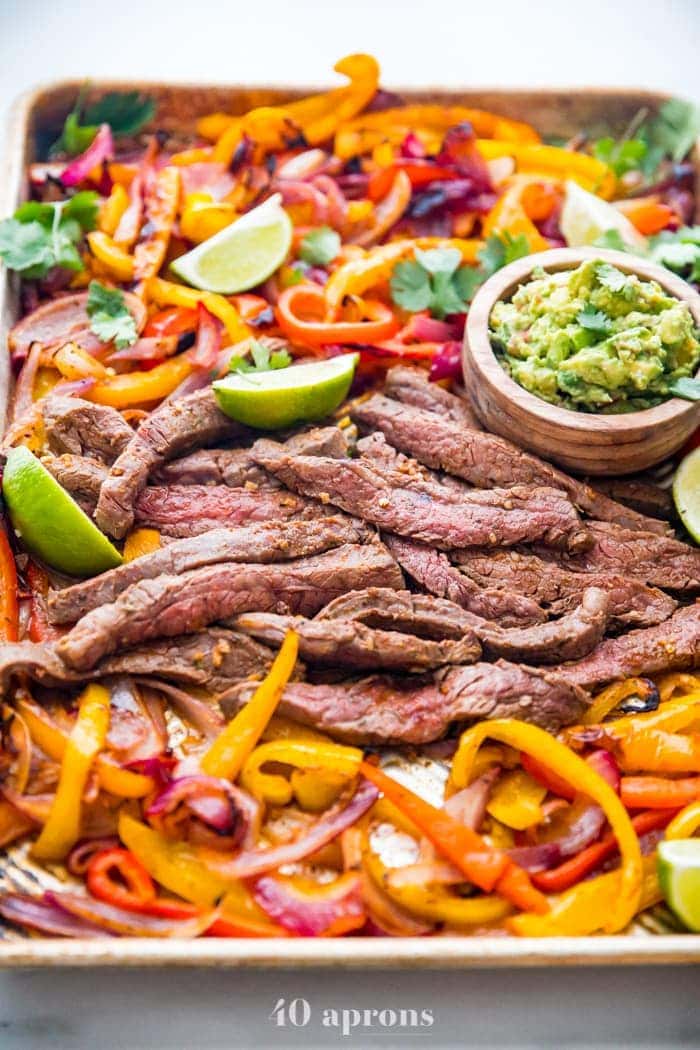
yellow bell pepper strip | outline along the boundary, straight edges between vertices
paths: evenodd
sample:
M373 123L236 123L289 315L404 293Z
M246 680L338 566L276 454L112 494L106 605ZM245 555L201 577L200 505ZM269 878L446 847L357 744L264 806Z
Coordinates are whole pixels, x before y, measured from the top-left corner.
M32 850L33 856L42 860L60 860L64 858L80 836L80 828L82 797L90 770L96 756L104 746L109 726L110 706L110 696L108 690L98 684L90 684L79 698L77 719L70 733L63 756L58 786L46 823Z
M470 881L486 892L494 891L524 910L547 911L547 901L532 885L526 872L519 868L503 853L490 847L481 836L452 817L449 813L426 802L370 763L362 762L361 773L378 787L387 799L400 809L465 876Z
M386 867L368 844L363 851L363 866L374 883L407 913L434 923L445 923L458 927L470 927L488 925L503 919L513 912L512 905L501 897L491 895L462 898L438 885L414 885L394 886L390 879L391 869Z
M402 217L411 200L412 192L412 183L407 173L400 168L396 173L388 191L381 201L376 204L372 214L372 222L368 229L352 236L352 242L363 246L377 243Z
M514 238L523 235L527 238L530 254L548 249L549 245L527 214L521 202L522 186L517 184L508 188L501 196L485 218L482 231L485 237L495 233L508 233Z
M231 343L234 344L251 337L254 333L241 319L237 309L221 294L200 291L155 277L147 280L145 289L147 297L162 305L171 305L196 309L199 301L224 324Z
M323 289L314 284L301 283L285 289L280 296L276 308L278 323L290 340L315 347L331 344L356 344L375 343L390 338L399 330L399 322L390 307L377 300L362 300L362 312L364 319L353 321L328 321L323 319L326 302Z
M324 288L328 320L335 320L346 296L362 296L368 289L389 280L397 263L414 254L416 247L425 250L438 247L459 249L463 263L474 264L478 261L478 253L483 245L482 240L449 238L426 237L395 241L372 248L365 254L342 263L331 275Z
M661 702L664 703L672 698L674 693L679 689L686 694L696 692L700 693L700 677L684 673L671 673L660 677L657 681L657 686Z
M345 160L357 155L368 153L383 142L399 145L411 130L421 137L421 133L443 134L451 128L465 122L470 123L479 137L509 141L514 143L535 144L540 142L539 135L530 125L499 116L482 110L461 106L447 106L431 104L416 104L362 115L354 120L346 122L339 128L335 138L334 153Z
M110 377L96 383L84 396L89 400L119 409L124 409L143 404L160 401L169 395L192 372L192 366L188 358L182 354L169 359L147 371L139 370Z
M195 147L177 152L170 156L169 163L180 167L184 167L198 163L207 163L211 161L212 157L212 148L208 146L206 147Z
M18 640L19 632L19 615L17 571L14 557L5 528L0 523L0 642L14 642Z
M241 785L257 798L275 805L285 806L292 798L293 790L291 783L285 776L263 772L262 767L267 763L274 762L299 768L336 773L346 780L357 775L363 756L362 750L333 743L290 739L272 741L260 745L248 756L241 770Z
M630 809L652 808L657 809L670 809L681 808L694 801L700 799L700 776L676 779L669 779L653 776L631 776L621 778L620 795L623 804Z
M601 723L605 718L612 711L624 700L631 696L645 696L649 693L650 684L647 679L637 678L631 678L621 682L616 682L607 687L597 694L592 703L581 719L581 725L587 726Z
M688 805L677 814L667 827L665 837L668 839L678 839L689 838L695 835L700 827L700 800Z
M691 725L700 717L700 691L665 701L654 711L634 715L624 716L602 724L574 726L566 728L560 735L564 743L576 750L595 744L613 751L628 740L633 744L637 736L651 734L658 732L675 733Z
M55 725L43 709L29 700L21 697L16 703L17 709L24 719L33 742L50 758L57 762L62 762L68 741L68 734L62 729ZM96 759L95 768L100 787L117 797L138 799L150 794L155 788L154 782L151 778L122 768L107 756L100 755Z
M74 380L89 377L100 379L107 378L108 372L104 365L94 357L75 343L70 342L49 353L50 362L60 373L65 379Z
M168 165L159 171L154 178L145 203L146 227L149 231L134 247L134 276L138 281L157 275L165 259L178 208L180 192L180 172L177 167Z
M201 770L206 774L226 779L235 780L259 739L277 706L296 664L298 648L298 636L291 629L286 635L268 674L245 706L237 713L211 745L202 758L200 764Z
M109 196L100 207L97 224L98 230L111 238L117 229L122 216L128 207L130 202L128 193L122 185L115 183Z
M624 877L619 870L579 883L553 900L550 912L545 916L523 914L506 919L506 927L514 934L526 937L577 936L591 935L602 930L609 933L608 919L611 913L617 909ZM656 856L642 858L638 903L634 913L630 914L630 920L639 912L660 902L663 898L658 882L656 867Z
M589 155L557 147L539 144L523 144L500 140L481 138L476 141L479 151L487 161L506 156L514 158L517 173L528 173L560 179L571 179L577 182L584 188L608 200L612 199L616 186L616 179L613 171L604 163Z
M232 223L238 216L237 209L231 204L224 201L215 201L211 195L206 193L189 193L185 199L180 218L180 230L183 236L193 243L198 244L210 238Z
M134 257L117 244L107 233L98 230L90 232L87 236L88 244L92 253L116 280L125 282L133 280L134 274Z
M488 738L516 747L543 763L556 774L567 780L576 791L584 794L600 805L618 841L622 860L620 891L605 921L606 932L616 932L625 927L638 909L641 881L641 853L637 837L624 806L609 784L582 759L558 740L541 728L516 720L501 719L481 723L463 733L453 761L450 780L455 790L464 787L470 782L471 768L481 743Z
M548 790L522 770L513 770L501 778L494 788L487 806L487 812L503 824L516 830L523 830L541 822L543 818L541 804Z
M160 534L156 529L142 528L137 528L128 534L125 541L123 551L123 560L127 562L150 553L160 548L161 544L161 539Z
M320 813L331 807L339 798L347 784L347 777L334 771L302 770L292 770L290 781L296 802L304 811Z
M333 743L329 736L311 728L279 715L273 715L262 734L261 738L263 741L292 739L297 740Z

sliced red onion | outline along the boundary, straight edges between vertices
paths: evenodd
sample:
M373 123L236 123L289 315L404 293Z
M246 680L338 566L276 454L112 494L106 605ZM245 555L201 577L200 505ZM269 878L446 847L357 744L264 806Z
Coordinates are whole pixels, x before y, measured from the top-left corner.
M326 166L329 159L328 153L322 149L314 148L305 151L283 162L277 169L277 177L288 180L302 180L318 174Z
M408 132L401 144L400 149L401 156L407 159L422 159L426 157L427 152L425 146L417 135L412 131Z
M316 852L354 823L374 804L380 792L369 781L362 779L350 802L345 805L338 804L316 823L307 834L292 842L268 848L254 848L242 853L231 861L219 861L207 856L204 861L213 869L225 877L236 878L245 878L260 874L282 865L296 862Z
M207 193L216 201L222 200L235 187L235 179L223 163L204 161L182 166L180 169L183 198L192 193Z
M267 875L258 879L254 886L253 895L257 903L272 920L296 935L306 937L332 935L338 924L342 924L342 931L363 925L365 918L365 911L361 894L361 880L359 875L341 877L338 881L340 885L335 893L329 892L328 887L323 888L323 896L316 898L309 895L301 895L286 879Z
M494 767L475 780L469 785L452 796L444 803L443 808L447 813L464 825L474 830L478 830L484 818L491 789L500 774L500 767Z
M565 858L576 854L598 839L606 823L606 819L603 811L599 806L579 800L573 803L569 810L570 823L564 835L551 841L559 847L561 856Z
M138 684L148 686L163 693L167 697L180 716L187 721L208 740L213 739L221 730L225 724L225 720L216 706L191 695L185 691L160 680L144 679L134 679Z
M616 793L619 793L620 788L621 774L620 769L616 760L612 754L605 750L601 749L593 752L586 757L585 761L590 766L603 778Z
M220 835L227 837L227 846L233 848L256 837L260 819L260 808L257 802L245 792L223 779L200 774L182 777L172 781L146 808L145 815L151 821L171 815L183 804L199 820Z
M87 896L49 891L44 896L44 900L67 914L110 933L123 936L167 938L194 938L204 933L216 917L216 911L205 911L192 918L181 920L163 918L125 910Z
M13 402L12 421L17 422L32 409L34 384L39 366L43 347L41 343L35 342L31 347L16 382Z
M339 230L343 230L347 221L348 211L348 203L337 181L328 175L320 174L313 179L312 184L325 195L327 203L327 214L330 225Z
M164 400L164 402L172 402L209 385L211 381L211 377L209 373L201 369L197 369L188 375Z
M198 325L195 346L186 352L188 360L197 369L210 371L216 365L221 349L223 325L202 303L198 301L197 308Z
M114 156L114 144L110 126L106 123L101 125L91 144L86 151L70 162L61 175L61 182L67 187L78 185L85 180L94 169Z
M429 379L434 382L445 379L460 379L462 375L462 364L461 360L462 348L461 343L454 341L449 341L444 344L431 360Z
M173 771L179 762L174 756L159 754L143 759L138 759L124 764L125 768L151 778L157 787L163 789L171 780Z
M81 840L70 852L66 861L66 866L69 872L77 877L82 877L85 873L90 861L95 854L105 850L120 847L120 839L116 836Z
M453 324L432 318L426 313L419 313L414 315L402 331L402 335L406 338L411 337L418 341L443 343L456 340L457 333L456 328Z
M76 938L100 938L106 936L113 936L111 932L89 921L70 914L46 898L17 893L9 893L0 897L0 914L7 921L32 929L49 936Z
M298 180L280 179L274 182L274 191L282 195L283 204L310 204L312 208L312 220L314 224L322 224L328 222L328 203L324 194L309 183Z
M479 151L473 127L466 121L449 129L444 138L441 150L436 159L438 165L452 165L457 168L460 174L470 181L477 190L483 192L489 192L493 190L489 171L486 161Z
M82 397L92 389L96 382L96 377L85 377L81 379L59 381L51 390L52 395L59 395L69 397Z
M177 336L162 336L158 337L144 337L138 340L132 345L116 351L108 355L105 360L110 363L125 361L159 361L169 357L176 353L179 340Z
M514 848L507 851L508 855L517 865L529 872L540 872L557 866L561 862L562 856L560 845L555 842Z

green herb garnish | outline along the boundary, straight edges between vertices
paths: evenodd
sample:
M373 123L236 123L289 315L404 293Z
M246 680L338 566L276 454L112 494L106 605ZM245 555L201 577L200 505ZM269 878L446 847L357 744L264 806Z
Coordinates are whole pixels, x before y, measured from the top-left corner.
M67 201L51 203L27 202L19 207L12 217L0 222L0 257L9 269L16 270L24 279L40 279L56 266L77 272L83 270L83 263L77 247L85 232L94 229L97 220L98 204L97 194L91 191L84 191L76 194Z
M246 354L241 354L232 356L229 363L229 371L241 374L245 374L253 372L265 372L287 367L292 363L292 357L286 349L271 350L268 346L253 339L248 345Z
M305 262L313 266L326 266L338 256L341 248L341 239L339 234L333 229L327 226L323 226L308 232L301 242L299 256Z
M103 342L114 342L118 349L124 349L137 341L138 334L134 318L127 306L125 296L120 289L111 289L93 280L88 286L87 314L90 320L91 331Z
M592 304L588 303L579 313L576 319L578 324L583 328L601 337L609 334L612 329L612 320L602 311L595 309Z
M49 149L50 156L65 153L72 157L85 151L91 144L101 124L108 123L115 135L133 135L154 117L155 105L153 100L137 91L109 93L83 111L84 97L89 85L85 84L79 94L73 109L66 118L60 137Z

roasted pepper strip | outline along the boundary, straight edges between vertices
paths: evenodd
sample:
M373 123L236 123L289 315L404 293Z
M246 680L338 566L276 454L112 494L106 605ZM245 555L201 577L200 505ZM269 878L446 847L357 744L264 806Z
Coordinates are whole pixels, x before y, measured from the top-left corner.
M159 549L161 545L160 533L156 529L142 528L137 528L128 534L125 541L123 551L123 560L126 562L130 561Z
M288 631L268 674L250 699L213 742L202 758L200 763L202 771L208 775L233 780L237 777L273 714L296 664L298 645L298 637L294 631Z
M517 720L501 720L480 723L463 733L452 765L451 782L455 788L465 787L469 782L474 759L482 742L489 737L524 751L545 764L556 774L566 779L576 791L585 794L601 806L618 841L622 860L620 891L610 912L604 921L607 932L616 932L625 927L638 909L641 881L641 854L637 836L622 803L609 784L584 761L558 740L542 729Z
M31 608L28 632L31 641L38 642L55 641L63 635L64 629L56 628L48 621L47 600L49 588L49 581L47 572L30 558L25 572L26 580L31 592Z
M679 839L693 837L700 827L700 801L696 801L688 805L679 813L674 818L669 824L666 831L666 839Z
M111 238L114 234L124 213L129 205L129 195L122 185L115 182L109 196L100 208L98 219L98 230Z
M176 166L166 166L157 173L148 192L145 205L147 235L134 246L134 276L138 281L157 275L165 259L173 226L176 218L180 192L180 172Z
M66 750L68 735L51 721L46 712L29 700L22 698L16 702L17 709L24 719L34 743L50 758L57 762L62 762ZM111 794L124 798L141 798L153 791L155 785L151 778L123 769L107 757L100 754L96 761L95 766L100 786Z
M639 678L632 678L621 682L613 683L597 694L592 703L581 719L581 724L586 726L600 723L625 699L634 695L645 695L649 687L647 680Z
M14 642L18 640L19 622L18 588L16 564L5 528L0 523L0 641L7 642Z
M346 344L359 344L372 343L390 338L399 329L399 323L390 308L379 301L363 300L363 311L367 320L352 322L334 322L322 320L326 304L323 289L316 285L302 283L288 288L280 295L276 311L280 326L289 338L311 346L339 343ZM307 319L310 314L317 319Z
M561 179L571 178L589 191L597 194L607 200L612 199L616 186L616 179L612 170L604 163L589 155L557 147L539 144L525 144L480 138L477 142L478 150L487 161L508 155L514 159L517 173L529 173Z
M180 354L147 371L140 370L111 377L96 383L85 395L87 399L119 409L129 408L138 405L159 401L168 396L192 372L192 366L188 358Z
M46 823L32 850L34 857L45 860L62 860L78 839L80 832L82 797L90 769L96 757L105 744L109 724L110 698L108 690L99 685L91 684L85 690L79 700L77 719L68 739L61 764L61 770L56 794Z
M526 236L530 253L540 252L547 249L549 245L527 214L521 200L524 187L521 183L516 183L507 189L498 200L484 220L483 229L484 236L488 236L494 233L504 232L509 234L513 237Z
M236 343L253 336L252 330L242 322L237 310L223 295L195 290L154 276L146 282L146 295L161 305L169 305L195 309L200 301L213 315L223 322L231 343Z
M241 784L257 798L276 805L285 805L292 799L293 787L285 776L263 772L262 767L268 762L280 763L298 768L340 774L346 778L356 776L364 755L361 750L337 744L289 739L268 742L257 746L244 763L241 773Z
M501 823L516 830L523 830L541 822L543 818L541 805L548 790L523 770L513 770L502 776L493 789L487 807L487 812Z
M131 281L134 277L134 257L117 244L107 233L100 231L93 231L87 235L88 244L92 253L109 272L115 278L119 281Z
M92 856L88 864L86 875L87 888L94 897L127 910L142 911L145 905L155 900L156 895L153 881L148 872L136 857L128 850L115 847L100 851Z
M620 797L624 805L631 809L651 808L656 809L680 808L700 798L700 777L692 777L673 780L652 776L640 776L636 777L623 777L621 781Z
M439 809L421 799L370 763L363 762L361 772L379 788L387 799L400 809L464 875L470 881L486 892L494 891L510 900L519 907L539 911L547 911L546 899L532 887L526 873L513 864L505 854L492 848L474 831L453 818L444 810Z

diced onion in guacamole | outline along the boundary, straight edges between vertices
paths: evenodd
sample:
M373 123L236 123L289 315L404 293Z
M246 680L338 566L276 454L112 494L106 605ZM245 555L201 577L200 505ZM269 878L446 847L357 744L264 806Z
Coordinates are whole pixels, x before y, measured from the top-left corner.
M692 314L685 304L664 292L657 283L629 275L603 261L592 260L567 273L550 274L540 269L533 272L533 279L520 286L509 302L497 302L490 316L490 339L500 363L516 382L530 392L547 401L572 410L611 413L639 410L657 405L672 395L671 386L678 379L693 376L700 362L700 343Z

